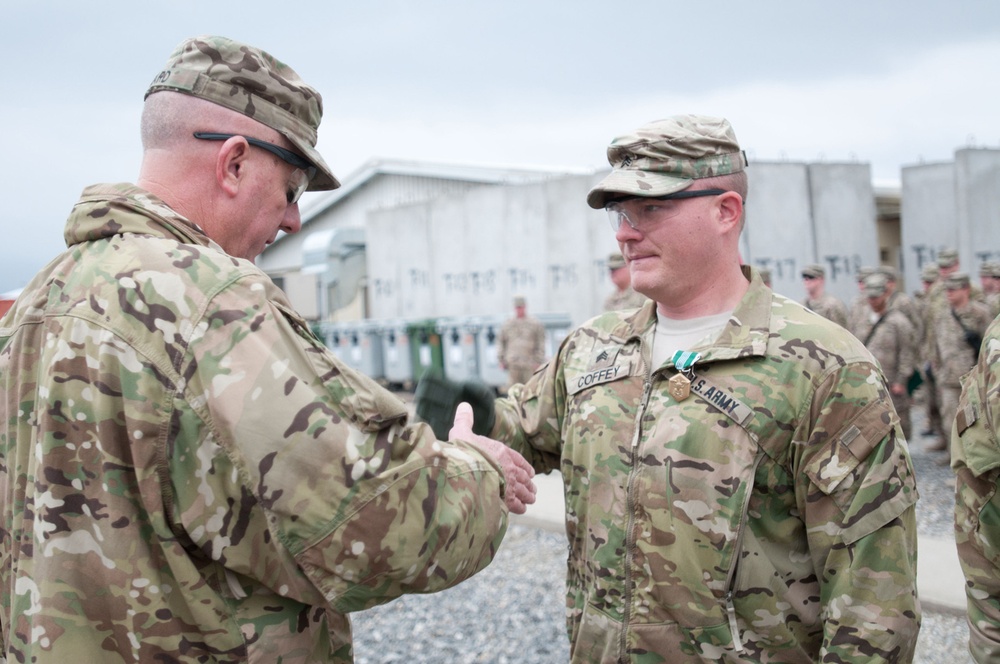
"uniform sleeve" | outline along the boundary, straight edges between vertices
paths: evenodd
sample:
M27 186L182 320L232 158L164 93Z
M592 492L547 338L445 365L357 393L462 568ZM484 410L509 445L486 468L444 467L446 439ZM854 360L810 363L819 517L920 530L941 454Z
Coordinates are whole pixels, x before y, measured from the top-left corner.
M560 363L557 356L541 370L536 372L526 384L511 386L507 396L495 402L495 423L489 437L499 440L525 457L537 472L546 473L559 468L562 444L562 422L566 401L565 384L561 377Z
M233 286L214 298L200 328L193 332L184 370L187 382L175 422L176 442L171 459L178 522L195 545L236 572L252 578L283 594L314 605L318 595L337 611L362 610L409 592L433 592L459 583L489 564L506 529L502 474L490 459L464 441L438 442L427 424L408 424L406 405L368 378L342 365L286 306L263 295L269 284L253 282Z
M912 324L906 317L902 315L899 319L897 334L899 353L896 376L889 382L901 384L905 386L916 368L916 338Z
M795 439L805 441L797 446L796 497L808 532L809 550L822 588L824 633L821 662L910 662L920 623L916 586L916 526L915 519L916 485L909 454L899 432L898 422L875 365L855 362L832 373L818 386L808 413L804 413Z
M1000 329L995 322L990 328L977 366L964 380L957 416L951 434L952 466L956 473L955 537L960 563L965 577L971 651L977 662L995 661L1000 655L1000 495L1000 450L995 425L1000 414L1000 378L997 361L1000 357Z

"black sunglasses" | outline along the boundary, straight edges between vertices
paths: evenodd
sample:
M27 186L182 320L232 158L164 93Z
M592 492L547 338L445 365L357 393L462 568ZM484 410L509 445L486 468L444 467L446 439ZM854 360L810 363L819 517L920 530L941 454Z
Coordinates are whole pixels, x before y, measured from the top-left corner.
M287 163L300 169L305 170L311 179L315 171L315 166L309 161L300 155L282 147L265 141L242 135L224 133L202 132L194 132L194 137L203 140L208 140L223 141L236 136L240 136L246 140L250 145L258 147L268 151L277 156Z

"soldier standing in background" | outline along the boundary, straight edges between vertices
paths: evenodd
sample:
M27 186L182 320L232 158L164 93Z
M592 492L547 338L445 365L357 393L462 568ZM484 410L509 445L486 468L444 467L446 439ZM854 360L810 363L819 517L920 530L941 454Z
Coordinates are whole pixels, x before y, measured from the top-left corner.
M518 296L513 299L515 315L504 323L500 332L498 347L498 359L501 367L508 372L508 388L513 385L527 382L535 370L544 362L545 350L545 329L541 322L526 314L526 301L524 297Z
M864 317L856 335L872 353L878 361L883 371L893 404L899 416L904 435L908 440L911 435L910 396L907 390L908 382L915 368L917 341L911 322L900 310L889 308L890 293L886 276L880 272L868 276L865 281L865 294L869 303L868 315Z
M967 273L953 272L942 282L947 302L945 307L938 307L931 320L929 332L931 343L931 359L939 394L942 421L945 431L950 432L956 413L961 389L960 378L976 365L983 335L993 318L984 304L972 300L970 296L971 285ZM947 438L943 438L943 442L927 448L937 450L947 450Z
M980 283L984 296L984 302L991 313L994 317L1000 314L1000 262L996 261L986 261L981 264L979 273L980 277Z
M928 330L930 294L931 289L940 277L940 270L936 263L928 263L921 269L921 277L922 289L914 294L914 301L916 310L920 318L920 335L918 339L918 362L920 357L927 357L928 341ZM942 427L940 408L936 383L929 361L925 361L919 367L924 380L919 393L923 399L925 414L926 428L919 433L923 436L936 436L943 437L945 433Z
M801 273L807 295L803 303L807 308L845 328L848 324L846 307L836 296L825 294L825 270L820 264L809 264L804 267Z
M629 270L624 258L620 252L613 252L607 260L610 278L615 287L615 291L608 296L604 303L604 311L631 309L639 308L648 299L631 288L631 280Z
M865 279L876 271L875 267L867 266L858 267L855 277L858 290L858 294L851 301L848 311L848 329L857 337L859 328L863 323L864 319L868 317L870 309L867 297L865 293Z
M886 289L887 301L886 306L890 309L897 310L904 314L911 324L916 339L921 336L923 324L920 313L912 298L904 292L898 289L898 271L893 266L880 266L875 271L886 278Z
M37 274L0 324L0 662L123 662L305 663L353 661L349 615L411 592L432 592L455 585L490 563L506 530L507 509L520 513L533 498L530 467L507 447L472 433L472 411L461 405L449 443L435 439L427 425L412 423L405 403L333 356L254 260L279 233L300 231L299 197L304 190L334 190L339 184L315 148L323 101L291 68L259 49L220 37L185 39L147 89L141 122L142 159L137 182L87 186L64 227L68 249Z

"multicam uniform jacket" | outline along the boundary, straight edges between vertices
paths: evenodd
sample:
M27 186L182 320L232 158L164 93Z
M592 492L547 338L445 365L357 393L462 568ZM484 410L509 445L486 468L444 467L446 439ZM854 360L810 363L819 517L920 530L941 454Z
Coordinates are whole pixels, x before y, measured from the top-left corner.
M323 347L269 279L250 262L228 256L193 225L150 194L131 185L102 185L86 189L66 225L67 250L31 283L0 325L0 620L7 662L351 662L349 613L410 592L432 592L470 577L492 559L506 526L501 475L492 462L465 442L439 443L425 424L408 426L404 404L366 378L343 366Z
M869 352L844 330L766 288L754 271L749 289L718 340L698 348L688 395L673 396L667 381L678 374L671 361L658 368L650 367L650 345L656 325L653 302L634 312L605 313L569 334L553 361L497 403L493 435L523 453L540 470L560 469L564 480L568 540L567 621L573 662L908 662L912 656L921 617L916 591L915 477L882 376Z
M997 434L1000 423L1000 319L996 319L988 328L977 365L963 380L963 387L951 439L951 464L957 475L956 487L955 534L960 562L967 581L966 588L971 653L978 663L995 662L1000 658L1000 439Z

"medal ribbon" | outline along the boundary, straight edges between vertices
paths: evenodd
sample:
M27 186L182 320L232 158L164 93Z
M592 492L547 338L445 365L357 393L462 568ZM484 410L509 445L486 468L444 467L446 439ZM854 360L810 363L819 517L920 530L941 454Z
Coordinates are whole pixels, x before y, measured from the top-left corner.
M700 357L700 354L687 351L677 350L672 357L675 368L682 373L690 373L692 367Z

